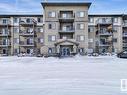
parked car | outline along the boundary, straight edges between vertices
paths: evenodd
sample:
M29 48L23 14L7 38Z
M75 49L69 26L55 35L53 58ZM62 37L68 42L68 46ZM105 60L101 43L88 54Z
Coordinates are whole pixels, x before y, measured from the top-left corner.
M117 57L122 58L127 58L127 51L124 51L119 53L118 52Z
M99 56L99 54L95 52L91 54L93 55L91 56Z

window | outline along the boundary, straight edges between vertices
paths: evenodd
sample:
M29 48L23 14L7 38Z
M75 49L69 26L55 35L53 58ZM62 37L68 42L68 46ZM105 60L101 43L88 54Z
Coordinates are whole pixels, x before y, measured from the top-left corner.
M113 42L117 42L117 38L115 38L114 37Z
M94 27L89 27L88 30L88 32L94 32Z
M7 19L3 19L3 24L7 24Z
M14 53L17 54L19 53L19 49L14 49Z
M83 53L84 52L84 48L80 48L79 51L79 53Z
M14 33L18 33L19 32L18 28L14 28Z
M55 17L56 16L55 12L49 12L48 15L48 17Z
M33 33L33 28L27 28L27 33Z
M14 23L18 23L18 18L14 18Z
M56 27L57 26L53 23L49 23L51 24L48 24L48 29L55 29Z
M43 22L43 18L39 17L37 19L38 23L39 23Z
M48 41L56 41L56 36L50 35L48 37Z
M115 27L113 27L113 32L117 32L118 31L118 27L113 26Z
M85 36L79 35L77 35L77 41L85 41Z
M28 38L27 40L27 44L30 45L34 44L34 39L32 38Z
M90 37L89 42L92 43L93 41L92 37L91 39Z
M114 23L117 23L118 22L118 18L116 17L113 19Z
M43 32L43 28L37 28L38 30L38 32Z
M30 23L31 19L30 21L30 18L27 18L26 21L28 23Z
M80 36L80 41L84 41L84 36Z
M85 17L85 13L86 12L82 11L77 13L78 17Z
M93 23L94 22L94 18L90 17L89 18L89 23Z
M14 44L19 44L19 39L18 38L14 38Z
M80 30L84 29L84 24L77 24L77 29L81 29Z
M27 49L27 54L32 54L34 50L32 49Z
M6 28L2 28L2 32L1 30L2 34L9 34L9 30Z
M52 29L52 24L48 24L48 29Z
M43 43L43 38L38 38L38 43Z
M48 51L48 53L52 53L52 48L49 48Z

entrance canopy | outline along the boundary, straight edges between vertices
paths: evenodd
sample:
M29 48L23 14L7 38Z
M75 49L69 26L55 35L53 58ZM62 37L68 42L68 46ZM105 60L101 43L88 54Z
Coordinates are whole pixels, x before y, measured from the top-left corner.
M62 40L58 40L55 44L56 46L59 45L74 45L78 46L79 44L79 43L72 39L64 39L66 40L60 39Z

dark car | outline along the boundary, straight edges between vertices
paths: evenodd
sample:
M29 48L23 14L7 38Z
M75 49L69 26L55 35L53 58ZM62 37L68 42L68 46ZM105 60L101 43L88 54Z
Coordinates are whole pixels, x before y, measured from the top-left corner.
M118 52L117 57L122 58L127 58L127 51L124 51L119 53Z

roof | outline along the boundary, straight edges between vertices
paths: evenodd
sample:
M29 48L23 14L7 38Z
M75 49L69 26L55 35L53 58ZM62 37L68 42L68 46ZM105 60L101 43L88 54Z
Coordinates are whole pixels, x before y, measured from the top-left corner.
M0 14L0 17L42 17L43 15L44 14L40 15L42 14Z
M119 17L124 16L122 15L124 14L89 14L88 16L93 17L113 17L111 16ZM123 15L126 16L127 16L127 14L125 14Z
M43 14L0 14L0 17L43 17ZM113 17L111 16L119 17L123 17L121 16L126 17L127 17L127 14L90 14L87 16L94 17Z
M90 7L91 3L89 2L43 2L41 3L43 7L48 6L88 6L88 9Z

